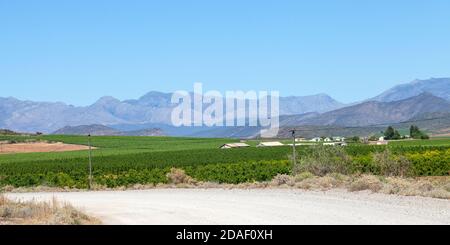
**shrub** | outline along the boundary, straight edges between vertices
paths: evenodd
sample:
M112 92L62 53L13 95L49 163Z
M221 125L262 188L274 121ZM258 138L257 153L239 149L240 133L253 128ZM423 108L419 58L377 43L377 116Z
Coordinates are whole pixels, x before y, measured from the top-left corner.
M271 183L274 185L279 186L283 185L287 185L291 186L295 183L292 176L285 174L278 174L273 178Z
M450 149L445 150L428 150L423 152L409 153L407 155L408 159L412 162L414 169L414 174L420 176L444 176L450 174Z
M334 173L349 174L352 161L350 156L345 152L344 148L340 147L318 145L310 148L311 151L307 154L300 158L299 164L295 165L293 172L298 173L308 171L315 175L320 176L324 176L329 173Z
M387 182L384 188L383 192L389 194L398 194L399 192L410 188L411 184L410 182L405 179L401 178L398 178L390 177L385 179Z
M248 162L224 164L214 164L204 165L188 166L184 167L187 174L200 181L209 181L213 182L235 184L247 182L264 181L270 181L278 174L290 174L289 161L260 161L258 162Z
M170 183L175 184L191 184L195 182L192 177L188 176L183 169L173 168L171 168L170 172L166 175Z
M298 174L294 176L294 178L296 182L300 182L306 179L312 178L315 176L310 172L303 172Z
M382 189L383 185L381 181L376 177L372 175L363 175L350 184L349 189L351 191L355 191L370 190L373 192L377 192Z
M380 153L374 153L373 158L373 162L375 166L379 168L380 174L386 176L400 176L402 177L411 175L412 167L411 162L405 157L401 155L395 157L388 148L386 150Z

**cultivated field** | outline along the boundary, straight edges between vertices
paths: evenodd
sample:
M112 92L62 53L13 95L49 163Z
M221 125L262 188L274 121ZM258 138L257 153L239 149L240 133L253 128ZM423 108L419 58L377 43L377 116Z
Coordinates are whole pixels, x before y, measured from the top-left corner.
M235 184L258 181L269 181L278 174L289 174L293 172L290 147L247 148L222 150L218 147L225 143L235 142L239 140L162 137L150 137L98 136L91 139L93 146L97 148L93 150L93 168L94 182L96 186L112 187L169 183L167 175L173 167L185 170L186 174L198 181ZM0 187L20 187L43 186L77 188L88 188L88 152L84 150L66 152L43 152L0 155ZM398 173L387 173L385 168L376 161L375 154L389 150L386 160L396 162L404 157L410 165L408 169L409 176L448 176L450 169L450 138L444 138L418 141L414 140L393 142L386 146L351 145L344 148L345 153L331 153L330 160L340 156L332 154L346 155L345 174L368 173L378 175L389 175ZM58 142L76 145L87 145L88 139L84 136L62 136L52 135L35 137L23 136L0 136L0 140L7 140L17 142L35 141ZM309 146L297 146L299 162L304 162L314 158L315 150ZM257 141L251 141L250 145L255 145Z

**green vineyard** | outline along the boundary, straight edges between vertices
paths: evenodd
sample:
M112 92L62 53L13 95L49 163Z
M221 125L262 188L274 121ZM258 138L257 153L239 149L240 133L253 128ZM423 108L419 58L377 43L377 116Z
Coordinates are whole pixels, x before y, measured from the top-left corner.
M128 186L135 184L154 184L167 182L166 174L173 167L184 169L187 174L200 181L209 181L223 183L239 183L257 181L267 181L280 173L289 173L293 170L290 158L292 147L272 147L258 148L254 147L234 149L219 149L220 145L235 141L227 139L170 138L166 137L92 137L92 145L97 148L93 151L93 174L95 183L109 187ZM75 151L73 152L5 154L0 155L0 186L10 185L15 187L40 185L76 188L87 188L88 178L88 151ZM425 146L410 144L402 144L387 146L394 155L406 157L412 164L414 176L427 176L448 175L450 170L450 144L443 144L440 140L439 144ZM373 164L373 153L385 151L386 146L352 145L344 148L352 160L350 168L352 173L362 173L367 172L378 174L379 170ZM80 136L44 136L32 138L22 138L18 140L53 141L74 144L87 144L87 138ZM299 159L311 153L312 148L307 146L297 146Z

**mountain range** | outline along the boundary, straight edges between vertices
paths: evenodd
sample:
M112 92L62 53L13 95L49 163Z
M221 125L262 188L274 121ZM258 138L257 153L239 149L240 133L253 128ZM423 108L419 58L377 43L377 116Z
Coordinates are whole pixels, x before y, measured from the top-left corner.
M79 107L59 102L43 102L23 101L11 97L5 98L0 98L0 128L23 132L36 132L68 134L83 134L87 132L95 132L102 135L166 135L212 137L254 137L258 127L225 127L221 128L195 127L175 127L171 125L171 112L175 105L171 103L172 94L152 91L137 99L121 101L113 97L107 96L101 98L90 106ZM397 123L415 118L422 118L432 115L450 113L450 78L434 78L426 80L416 80L412 82L399 85L387 90L379 95L358 103L344 104L337 101L325 94L301 96L280 97L280 122L282 127L301 126L314 126L365 127L376 124Z
M73 126L99 124L104 125L131 125L156 124L171 125L171 114L172 110L176 105L171 103L172 94L153 91L135 100L127 100L121 101L115 98L108 96L103 97L90 106L82 107L77 107L59 102L54 103L48 102L42 102L22 101L11 97L7 98L0 98L0 128L5 128L12 129L16 131L33 132L38 131L46 133L50 133L67 126ZM280 99L280 112L287 115L300 114L312 111L317 111L324 112L343 107L344 105L328 96L323 94L317 94L319 95L282 97ZM300 105L295 108L295 104Z
M450 100L450 78L433 78L425 80L415 80L409 83L401 84L394 87L388 90L373 98L369 99L369 101L371 100L383 102L387 102L396 101L419 95L419 94L424 93L429 93L447 100Z
M396 101L387 102L369 101L354 105L331 111L320 114L308 114L291 116L281 122L282 125L322 125L327 126L331 125L342 126L365 126L381 124L396 123L409 120L413 118L427 113L444 112L450 112L450 102L442 98L435 96L430 93L425 92L418 95L408 98Z
M157 128L146 129L130 131L122 131L103 125L94 124L91 125L67 126L56 131L52 134L63 135L86 135L88 134L98 136L155 136L162 136L164 135L161 129Z

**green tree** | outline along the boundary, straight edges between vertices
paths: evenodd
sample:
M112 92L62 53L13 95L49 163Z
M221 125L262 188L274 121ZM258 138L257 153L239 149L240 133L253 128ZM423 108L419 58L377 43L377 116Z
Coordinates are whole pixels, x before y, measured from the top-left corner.
M350 142L355 142L356 143L360 142L360 137L358 136L354 136L350 138Z
M429 136L421 131L418 127L419 126L413 125L411 125L410 128L410 137L411 137L415 139L428 139L429 137Z
M393 140L400 139L401 137L400 133L391 126L388 126L384 133L384 136L386 140Z

